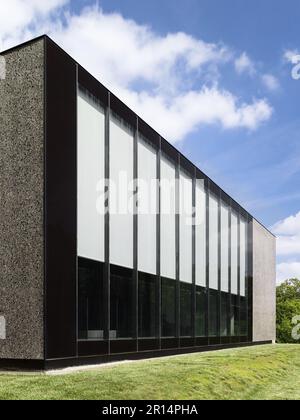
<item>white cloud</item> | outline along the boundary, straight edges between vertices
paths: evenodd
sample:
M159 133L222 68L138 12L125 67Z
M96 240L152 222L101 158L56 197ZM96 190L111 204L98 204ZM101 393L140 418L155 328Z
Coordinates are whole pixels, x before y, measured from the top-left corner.
M284 60L292 64L297 64L300 60L300 53L299 51L295 49L296 50L286 50L283 55Z
M7 34L7 29L0 27L0 41L7 47L39 34L46 32L86 68L137 112L142 117L169 140L175 142L184 139L188 134L204 124L218 124L225 129L242 128L254 131L263 123L271 118L273 110L266 98L256 99L248 103L237 97L231 92L221 88L218 78L221 67L233 59L230 49L222 44L208 43L182 32L159 35L150 27L139 24L116 13L106 13L98 6L85 8L77 14L62 13L62 8L68 0L37 1L12 0L11 7L7 7L10 16L16 6L23 6L19 9L20 17L6 27L12 25L17 29ZM247 57L245 52L236 64L241 71L251 71L251 64L247 63Z
M88 65L91 71L112 87L129 87L137 81L151 83L154 88L161 90L172 90L182 88L184 83L183 76L188 76L192 74L196 77L198 72L210 70L205 66L212 64L216 64L226 61L229 55L227 48L221 45L204 42L184 33L171 33L161 37L147 26L140 25L129 19L125 19L118 13L106 14L98 7L84 9L80 15L73 15L68 17L66 26L59 26L51 30L51 35L58 40L80 61Z
M277 255L300 255L300 212L295 215L290 216L285 219L280 221L273 226L272 231L278 236L277 243Z
M230 50L223 45L209 44L182 33L177 33L159 36L148 27L139 25L116 14L104 14L101 9L86 9L80 16L70 16L66 27L62 27L53 33L53 37L61 43L81 62L86 64L92 72L114 91L138 113L166 137L174 142L182 139L201 124L212 124L219 123L224 129L235 128L255 129L272 116L272 109L267 100L255 100L249 104L243 103L231 93L216 86L197 88L189 85L192 78L205 74L211 70L211 66L219 66L230 58ZM134 88L135 82L151 84L151 88L138 90ZM188 89L183 88L187 85Z
M300 254L300 235L292 235L288 236L279 236L277 242L277 254L280 255L291 255Z
M262 82L267 89L274 92L275 91L277 91L280 87L280 85L278 79L274 76L270 74L265 74L261 76Z
M284 261L277 265L277 278L279 282L280 282L292 277L296 277L300 278L300 261L298 262L300 258L300 211L296 214L288 217L282 220L277 223L272 227L272 231L277 235L277 255L288 260Z
M131 107L148 120L162 135L175 141L179 141L202 124L220 124L224 129L243 128L254 130L262 123L270 118L272 110L269 104L265 100L255 101L251 104L239 103L238 99L228 91L222 91L216 88L211 88L205 87L198 91L192 91L178 95L171 101L163 95L152 95L144 92L140 93L125 91L121 95Z
M246 73L250 75L251 76L255 75L256 71L254 63L247 54L248 53L243 52L235 61L235 68L238 74L241 74Z
M43 19L56 9L66 4L70 0L9 0L9 1L0 1L0 47L2 48L6 44L6 40L10 38L18 38L27 32L27 26L31 24L36 23L41 19Z
M278 235L300 235L300 211L295 215L293 215L281 220L274 225L272 229L275 234ZM300 253L300 249L299 247L299 251Z
M280 85L278 79L273 75L268 73L262 74L257 70L256 65L253 60L252 61L245 51L234 61L234 63L236 72L240 75L242 74L246 74L252 77L257 76L268 90L273 92L279 89Z
M300 260L299 262L295 261L296 262L287 262L281 263L277 265L277 283L279 284L289 279L296 278L300 279Z

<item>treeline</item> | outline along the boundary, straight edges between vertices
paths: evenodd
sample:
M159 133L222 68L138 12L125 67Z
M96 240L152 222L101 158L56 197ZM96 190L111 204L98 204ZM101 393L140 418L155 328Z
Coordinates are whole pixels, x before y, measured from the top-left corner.
M277 287L276 298L277 296L277 318L276 322L277 326L277 343L300 343L300 280L296 279L291 279L284 282L284 283Z

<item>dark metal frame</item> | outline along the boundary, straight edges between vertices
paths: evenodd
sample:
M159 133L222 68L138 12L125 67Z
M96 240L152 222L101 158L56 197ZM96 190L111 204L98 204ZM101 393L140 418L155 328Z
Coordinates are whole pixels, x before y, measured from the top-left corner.
M109 138L110 134L109 125L111 111L117 114L127 122L134 127L134 179L137 178L138 153L137 149L139 132L146 137L157 151L157 176L160 180L160 157L162 151L174 162L177 181L178 181L181 169L189 173L193 183L193 205L195 206L196 197L195 192L197 178L204 179L206 194L206 236L207 240L206 265L206 337L195 337L196 282L195 247L195 225L192 232L192 338L180 337L180 249L179 196L179 181L177 182L176 209L176 339L161 338L161 304L160 249L160 217L158 212L157 219L157 298L159 303L157 316L158 328L158 339L142 339L138 337L138 250L137 246L138 230L138 215L136 210L133 217L134 221L133 241L134 245L134 267L132 271L135 293L135 302L134 315L136 322L135 334L132 340L110 340L110 269L109 246L109 210L105 216L105 273L106 319L105 339L101 345L94 342L78 341L77 357L100 355L107 351L107 354L126 353L132 353L149 350L162 350L168 348L189 348L201 345L210 345L233 344L240 341L239 337L229 338L231 337L221 338L220 329L221 297L221 200L225 201L230 207L236 210L238 215L246 213L247 219L252 220L251 216L235 202L212 181L171 145L161 137L145 122L140 118L85 70L71 59L65 53L46 38L45 43L55 49L57 55L65 54L64 57L75 70L78 77L77 83L88 91L105 106L105 175L108 180L110 172L109 163ZM218 303L217 307L218 331L217 337L209 337L209 243L209 192L214 193L218 198L218 230ZM53 353L53 357L46 356L46 359L52 358L69 357L76 355L67 352ZM51 98L46 90L47 106L56 106L55 101L51 102ZM47 60L46 69L51 68L51 64L56 65L53 58L51 63ZM73 148L77 149L76 134L73 138ZM77 235L77 228L73 228L72 233L75 239ZM160 191L158 191L158 206L160 210ZM50 339L46 328L46 343ZM47 302L46 308L50 307L51 302ZM74 298L70 289L70 299ZM51 123L46 117L47 125ZM67 316L65 308L65 313L59 315ZM249 315L251 306L249 301ZM137 185L134 192L137 194ZM247 266L251 265L250 259ZM106 206L109 209L109 201ZM231 273L229 263L229 275ZM252 289L248 284L248 290Z
M45 278L44 283L45 331L45 358L50 359L68 357L75 357L77 353L77 304L76 300L77 280L77 150L76 146L77 128L77 65L60 49L50 40L46 38L44 43L45 51L45 116L44 161L45 190L44 197Z

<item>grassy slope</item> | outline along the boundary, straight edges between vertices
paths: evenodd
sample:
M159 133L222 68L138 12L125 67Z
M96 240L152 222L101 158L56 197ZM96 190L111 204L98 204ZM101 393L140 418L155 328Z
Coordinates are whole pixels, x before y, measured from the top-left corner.
M144 361L111 367L106 367L91 371L59 376L33 375L20 375L6 374L0 375L0 399L177 399L300 399L300 345L278 345L229 350Z

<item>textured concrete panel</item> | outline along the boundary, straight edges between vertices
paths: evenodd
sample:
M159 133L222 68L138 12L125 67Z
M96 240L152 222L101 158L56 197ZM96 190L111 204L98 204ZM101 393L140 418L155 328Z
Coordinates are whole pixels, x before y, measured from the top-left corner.
M276 334L276 247L276 238L262 226L254 220L253 225L253 341L275 340Z
M43 359L43 229L43 149L44 127L43 117L44 86L44 44L42 40L5 54L6 64L5 80L0 80L0 316L5 317L6 328L4 340L0 340L0 358Z

